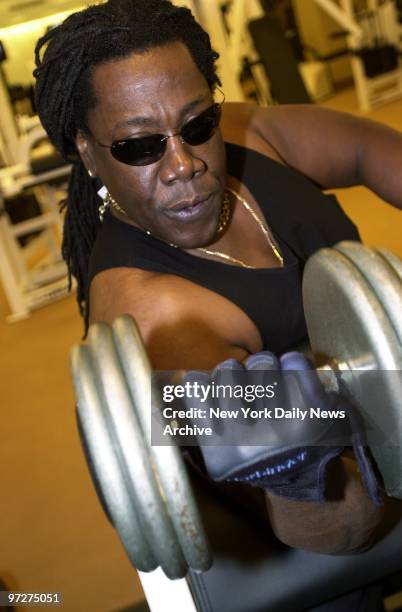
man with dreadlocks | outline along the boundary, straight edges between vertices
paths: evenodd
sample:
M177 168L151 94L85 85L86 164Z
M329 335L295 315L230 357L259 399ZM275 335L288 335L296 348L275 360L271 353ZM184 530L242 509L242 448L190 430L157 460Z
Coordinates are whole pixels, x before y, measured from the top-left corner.
M364 184L396 207L402 206L402 135L369 121L311 106L278 106L267 109L245 104L223 104L215 64L217 57L206 34L187 9L174 6L167 0L111 0L74 14L39 40L36 50L36 99L39 116L52 142L73 167L67 196L63 252L70 274L78 280L78 303L87 328L89 321L109 321L126 312L136 318L155 369L211 369L224 360L249 367L253 358L285 368L288 358L275 358L307 337L301 299L301 274L305 260L316 250L344 239L359 240L358 232L333 197L324 195L322 189ZM258 489L245 487L265 498L272 527L279 538L289 545L325 553L345 554L366 548L383 516L368 465L363 470L368 496L351 460L342 455L342 449L329 449L314 459L302 476L276 486L265 477ZM301 357L290 356L292 366L306 367Z

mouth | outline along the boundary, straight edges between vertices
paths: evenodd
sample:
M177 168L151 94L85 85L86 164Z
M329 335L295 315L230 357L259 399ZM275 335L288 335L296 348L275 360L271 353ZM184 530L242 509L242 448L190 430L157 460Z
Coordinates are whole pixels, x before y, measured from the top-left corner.
M203 214L212 200L213 194L205 195L198 196L190 201L182 201L174 205L163 210L164 214L171 219L176 220L194 220Z

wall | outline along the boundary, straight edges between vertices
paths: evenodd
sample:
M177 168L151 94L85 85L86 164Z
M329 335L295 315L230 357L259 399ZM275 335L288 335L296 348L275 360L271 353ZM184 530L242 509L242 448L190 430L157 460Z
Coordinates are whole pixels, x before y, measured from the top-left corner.
M8 59L4 62L4 69L8 80L10 84L22 84L26 85L33 82L32 72L34 68L34 49L36 42L45 32L48 26L56 24L64 19L72 12L84 7L84 3L78 2L75 9L43 17L17 25L0 29L0 39L3 43L7 54Z

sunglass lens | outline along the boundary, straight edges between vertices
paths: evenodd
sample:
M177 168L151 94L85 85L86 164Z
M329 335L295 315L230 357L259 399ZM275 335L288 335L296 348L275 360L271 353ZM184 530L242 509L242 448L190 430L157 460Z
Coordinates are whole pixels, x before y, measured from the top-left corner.
M166 148L166 137L156 134L149 136L129 139L114 142L111 148L111 152L114 158L127 165L140 166L150 165L158 161L162 158ZM191 146L196 146L207 142L212 136L220 121L221 115L221 105L215 104L184 125L181 131L181 136L184 141Z
M125 140L116 142L112 145L111 150L112 155L119 161L128 165L141 166L148 165L157 162L163 156L166 146L165 141L158 135L139 138L132 138Z
M191 146L196 146L207 142L212 136L219 123L221 115L221 108L219 104L215 104L183 126L181 133L183 140Z

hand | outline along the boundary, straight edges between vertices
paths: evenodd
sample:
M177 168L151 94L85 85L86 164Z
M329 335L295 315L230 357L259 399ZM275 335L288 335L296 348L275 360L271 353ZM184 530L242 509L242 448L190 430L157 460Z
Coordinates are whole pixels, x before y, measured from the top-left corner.
M233 389L237 384L267 387L266 382L279 381L281 391L270 405L277 407L280 400L282 414L287 410L294 418L272 418L274 412L267 418L267 397L257 399L246 408L242 398L225 398L215 401L214 409L229 410L239 418L222 418L211 416L202 424L211 427L213 434L207 441L203 437L200 446L209 477L217 481L245 482L251 485L268 489L273 493L295 500L324 501L325 495L327 466L332 459L340 454L348 442L350 416L355 410L354 406L340 395L326 393L311 362L301 353L287 353L278 360L273 353L267 351L250 356L243 364L232 358L218 365L210 375L205 372L188 372L184 380L206 386L231 385ZM376 480L369 460L362 445L357 443L354 448L369 495L376 504L381 503L378 493ZM311 418L310 407L329 412L333 415L345 413L345 418ZM185 401L188 407L205 409L205 403L193 399ZM247 416L241 409L249 408ZM254 414L263 414L260 419Z

